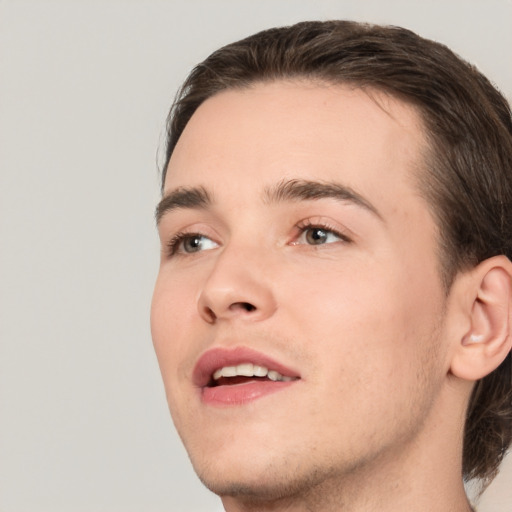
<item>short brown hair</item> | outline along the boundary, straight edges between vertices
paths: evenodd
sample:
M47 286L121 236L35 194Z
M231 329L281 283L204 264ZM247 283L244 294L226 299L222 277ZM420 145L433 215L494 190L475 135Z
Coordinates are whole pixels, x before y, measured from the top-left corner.
M415 106L422 117L430 149L425 157L426 171L419 177L421 189L441 230L439 244L441 275L448 292L456 272L469 268L490 257L503 254L512 259L512 115L507 101L480 72L443 45L423 38L404 28L378 26L346 21L322 22L304 22L288 27L266 30L217 50L193 70L179 91L168 118L166 158L162 179L163 186L166 170L176 143L194 112L204 101L222 90L244 88L258 82L299 78L332 83L345 83L386 92ZM512 441L512 356L510 352L501 366L476 384L468 407L463 449L463 475L466 480L478 478L485 484L491 481Z

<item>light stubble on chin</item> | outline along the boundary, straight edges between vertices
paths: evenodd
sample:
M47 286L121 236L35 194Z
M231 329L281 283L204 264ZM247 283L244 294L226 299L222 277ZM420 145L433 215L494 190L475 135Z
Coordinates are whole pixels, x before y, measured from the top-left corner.
M265 470L259 473L264 475L259 481L250 483L236 480L226 481L220 481L213 478L204 478L199 474L202 483L214 493L218 495L228 503L233 502L243 506L243 510L263 510L266 505L279 505L281 510L286 510L288 506L299 503L304 506L304 510L308 510L307 504L311 502L317 504L325 500L327 496L337 496L337 506L342 505L341 500L339 472L333 468L321 468L309 467L306 472L293 471L292 467L285 464L271 465ZM283 466L289 470L283 471Z
M319 503L324 502L326 509L344 510L343 503L364 500L364 489L368 481L382 476L382 469L393 459L397 460L407 452L407 446L415 443L424 425L439 390L436 384L441 346L435 340L442 331L442 319L424 340L431 347L423 353L422 364L418 365L417 382L411 388L410 402L402 406L411 412L408 417L395 417L387 424L385 430L379 427L381 435L368 440L366 447L361 447L362 453L346 453L344 460L333 453L329 460L324 460L316 466L308 455L300 462L295 464L293 454L283 455L269 454L269 462L266 468L254 468L255 472L249 480L229 476L222 478L222 472L217 470L210 464L195 468L202 483L213 492L228 502L236 503L244 507L236 510L259 511L266 510L265 505L279 505L284 511L289 506L300 503L303 511L308 511L308 503L312 505L312 511ZM335 502L325 504L326 500Z

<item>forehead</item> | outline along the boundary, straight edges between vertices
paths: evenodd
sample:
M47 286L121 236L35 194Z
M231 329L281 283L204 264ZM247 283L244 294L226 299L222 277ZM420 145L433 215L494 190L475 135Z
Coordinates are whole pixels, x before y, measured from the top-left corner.
M256 172L260 175L264 170L279 172L284 178L296 178L297 173L312 173L330 179L351 180L355 173L360 181L365 171L378 166L376 160L393 160L406 166L411 172L418 167L425 144L421 120L415 108L382 92L341 85L332 85L309 82L276 81L269 83L257 84L245 89L224 91L205 101L193 115L180 138L169 163L164 189L212 178L212 171L216 172L216 181L223 179L223 174L218 171L231 166L238 174ZM386 175L382 164L382 172L368 176L374 184L392 177Z
M280 184L295 181L338 185L356 195L378 213L382 221L375 239L384 240L385 251L413 269L437 266L439 233L428 204L422 196L417 175L424 171L424 157L428 149L420 117L414 107L384 93L352 87L299 82L275 82L256 85L247 89L222 92L203 103L193 115L178 142L169 163L165 182L163 202L182 189L206 191L208 196L206 207L232 229L247 226L258 218L260 225L270 227L278 221L266 199L269 190L279 189ZM321 211L321 205L306 201L303 207ZM350 217L361 226L365 215L358 209L357 218ZM340 218L345 219L349 212L345 209ZM196 208L197 202L187 207Z

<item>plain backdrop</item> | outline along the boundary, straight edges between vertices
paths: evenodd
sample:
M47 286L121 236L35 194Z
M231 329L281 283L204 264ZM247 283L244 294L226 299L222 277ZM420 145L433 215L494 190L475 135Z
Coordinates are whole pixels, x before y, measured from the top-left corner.
M170 420L149 333L149 307L159 256L153 212L158 196L157 148L161 145L165 118L175 91L191 67L219 46L264 28L309 19L345 18L401 25L443 42L480 67L512 100L512 2L508 0L420 1L174 0L0 0L0 512L195 512L220 510L220 502L197 481ZM479 512L509 512L512 508L512 461L509 457L500 476L481 500Z

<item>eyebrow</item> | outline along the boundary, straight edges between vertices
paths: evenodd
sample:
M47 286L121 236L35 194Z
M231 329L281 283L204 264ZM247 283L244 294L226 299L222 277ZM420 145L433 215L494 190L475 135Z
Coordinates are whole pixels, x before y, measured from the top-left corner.
M155 217L157 226L164 214L177 209L205 209L212 204L212 199L207 190L203 187L193 187L189 188L181 187L164 196L158 204L155 210Z
M295 202L330 198L345 202L350 202L370 212L383 221L382 216L375 206L362 196L349 187L335 182L322 182L306 180L283 180L276 185L265 189L263 196L264 201L269 204L274 204L284 202ZM164 214L177 209L206 209L213 204L212 197L204 187L180 187L163 197L156 207L155 214L157 226Z
M266 189L264 196L265 201L271 204L287 201L295 201L314 200L330 198L344 202L350 202L370 212L382 220L384 219L376 207L364 197L349 187L336 182L323 182L304 180L284 180L273 187Z

